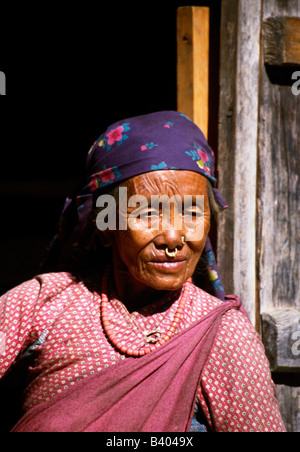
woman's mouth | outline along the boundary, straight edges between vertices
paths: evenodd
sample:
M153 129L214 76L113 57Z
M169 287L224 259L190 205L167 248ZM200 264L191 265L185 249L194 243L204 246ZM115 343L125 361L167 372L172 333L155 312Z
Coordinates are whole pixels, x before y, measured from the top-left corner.
M158 269L168 271L168 272L173 271L175 272L180 270L184 267L186 263L186 259L182 258L175 258L171 260L167 259L161 260L163 259L158 260L154 260L149 262L150 265Z

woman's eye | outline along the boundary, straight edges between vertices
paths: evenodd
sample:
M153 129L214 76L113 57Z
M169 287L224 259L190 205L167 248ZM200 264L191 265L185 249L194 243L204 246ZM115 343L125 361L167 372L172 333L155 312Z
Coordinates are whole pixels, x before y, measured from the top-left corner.
M187 221L191 221L196 222L200 220L203 216L203 214L201 210L187 210L189 211L184 211L184 217Z
M145 219L154 218L158 216L159 214L155 211L144 211L146 212L141 212L139 215L141 219Z

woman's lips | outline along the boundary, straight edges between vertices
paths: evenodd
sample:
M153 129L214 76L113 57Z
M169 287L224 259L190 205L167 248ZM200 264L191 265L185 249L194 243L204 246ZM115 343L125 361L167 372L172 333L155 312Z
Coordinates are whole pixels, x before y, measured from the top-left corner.
M182 258L178 258L171 260L166 260L164 257L164 260L160 259L158 260L154 260L149 262L152 266L158 269L170 271L177 271L181 269L185 265L186 261L187 260Z
M161 263L172 262L170 263L178 262L182 262L187 260L187 255L182 253L177 253L176 256L168 258L165 254L163 255L156 255L149 259L151 263Z

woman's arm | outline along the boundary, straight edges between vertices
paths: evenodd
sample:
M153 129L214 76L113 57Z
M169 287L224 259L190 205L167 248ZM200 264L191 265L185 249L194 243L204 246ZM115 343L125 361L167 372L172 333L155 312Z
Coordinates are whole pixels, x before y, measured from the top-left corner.
M220 432L286 432L279 410L277 401L275 397L275 386L272 380L268 361L265 354L263 345L259 336L251 324L247 316L240 311L232 310L225 314L220 327L208 360L204 369L199 394L199 401L213 431Z
M41 285L37 279L33 279L18 286L9 291L0 298L0 329L2 341L0 360L0 379L4 376L16 359L20 352L36 339L36 337L30 337L30 333L34 316L39 300Z

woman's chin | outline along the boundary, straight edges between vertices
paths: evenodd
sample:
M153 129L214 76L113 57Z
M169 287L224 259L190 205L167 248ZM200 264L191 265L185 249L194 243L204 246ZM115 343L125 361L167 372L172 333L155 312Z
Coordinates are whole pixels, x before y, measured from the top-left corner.
M188 278L183 275L178 275L174 274L168 275L169 274L165 274L163 275L159 275L154 278L151 279L151 283L150 286L154 289L158 290L159 291L175 291L180 289Z

